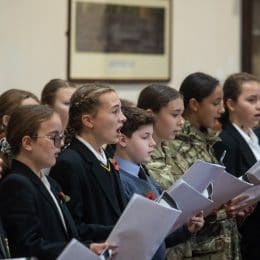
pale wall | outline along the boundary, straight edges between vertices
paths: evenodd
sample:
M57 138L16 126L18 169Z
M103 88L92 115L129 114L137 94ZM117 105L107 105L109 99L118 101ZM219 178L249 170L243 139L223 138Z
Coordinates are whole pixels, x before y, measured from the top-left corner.
M30 90L39 95L43 85L51 78L66 78L66 59L67 43L66 39L67 21L67 0L0 0L0 93L10 88L22 88ZM187 74L197 71L203 71L211 74L222 80L229 74L240 70L240 0L173 0L173 18L172 33L173 37L172 56L172 80L167 84L179 88L180 83ZM134 101L143 85L137 84L125 84L115 85L121 97L128 98Z

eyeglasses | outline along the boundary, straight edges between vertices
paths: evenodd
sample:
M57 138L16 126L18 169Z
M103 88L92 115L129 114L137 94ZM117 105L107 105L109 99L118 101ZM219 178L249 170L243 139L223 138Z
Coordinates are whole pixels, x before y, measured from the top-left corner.
M57 134L53 135L39 136L37 135L33 137L40 138L46 138L46 137L51 140L52 140L55 147L60 148L62 144L62 143L64 140L64 135L62 134Z

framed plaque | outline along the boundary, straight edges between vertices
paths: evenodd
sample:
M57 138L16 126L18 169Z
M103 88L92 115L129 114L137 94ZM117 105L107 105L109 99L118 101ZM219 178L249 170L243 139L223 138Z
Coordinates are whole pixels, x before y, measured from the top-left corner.
M169 81L171 73L171 0L69 0L69 26L68 49L68 79L72 81L92 81L96 80L115 81Z

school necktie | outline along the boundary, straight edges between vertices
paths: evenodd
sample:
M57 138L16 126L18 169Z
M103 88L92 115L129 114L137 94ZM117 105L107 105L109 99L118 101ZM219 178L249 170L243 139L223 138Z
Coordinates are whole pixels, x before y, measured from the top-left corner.
M147 180L146 174L144 169L141 167L143 166L141 166L138 173L138 176L140 179Z

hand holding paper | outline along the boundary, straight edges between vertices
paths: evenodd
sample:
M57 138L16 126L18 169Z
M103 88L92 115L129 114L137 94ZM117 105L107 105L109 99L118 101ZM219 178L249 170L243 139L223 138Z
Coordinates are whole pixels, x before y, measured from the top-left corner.
M256 185L248 189L239 195L238 197L245 197L245 199L240 201L238 201L237 206L238 208L239 206L241 210L242 209L252 205L260 201L260 185ZM238 199L237 197L233 200L237 200Z
M89 249L84 245L77 240L76 239L72 239L62 252L57 259L58 260L69 260L73 259L82 260L104 260L111 259L104 256L103 257L103 252L107 249L111 248L116 255L116 248L112 245L106 242L107 243L94 243L90 245L90 249Z
M103 243L94 243L90 244L90 247L91 251L98 255L102 254L107 250L111 250L112 255L115 255L117 253L117 249L118 249L116 245L113 245L107 242Z
M193 234L199 231L203 226L205 222L204 220L203 211L201 211L201 212L191 218L187 224L187 229L188 227L189 232Z
M241 211L246 207L247 207L247 201L249 197L249 195L243 193L239 195L232 199L226 203L224 205L225 210L228 217L234 217Z
M244 174L246 175L248 180L249 180L249 182L255 185L259 185L260 183L260 161L258 161Z
M84 245L75 239L72 239L71 241L62 252L57 259L58 260L68 260L72 259L83 260L89 259L87 260L100 260L99 256L98 256L91 251Z

